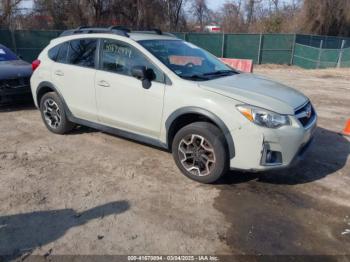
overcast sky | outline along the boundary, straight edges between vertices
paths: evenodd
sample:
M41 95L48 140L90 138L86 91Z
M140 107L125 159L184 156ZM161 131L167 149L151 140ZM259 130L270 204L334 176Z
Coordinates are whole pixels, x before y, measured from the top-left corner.
M209 8L213 9L214 11L218 9L226 0L207 0L207 1ZM22 6L25 8L31 8L32 6L33 1L31 0L23 0ZM282 0L281 3L286 3L290 2L290 0Z
M208 5L211 9L215 10L219 8L225 1L226 0L208 0Z
M218 8L226 1L224 0L208 0L207 3L208 1L208 6L212 9L216 10ZM22 6L26 8L31 7L32 5L32 0L24 0Z

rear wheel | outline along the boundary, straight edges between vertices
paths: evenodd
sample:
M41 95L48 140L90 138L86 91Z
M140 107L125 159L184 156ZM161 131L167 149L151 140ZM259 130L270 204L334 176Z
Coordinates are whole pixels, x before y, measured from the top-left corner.
M64 134L70 132L75 126L75 124L69 121L64 110L63 104L61 100L57 94L53 92L51 92L44 95L40 101L40 109L43 121L48 129L52 132L58 134Z
M213 124L205 122L197 122L186 126L179 130L175 136L172 146L172 151L175 162L181 171L188 177L196 181L203 183L213 183L226 173L228 161L224 137L221 131Z

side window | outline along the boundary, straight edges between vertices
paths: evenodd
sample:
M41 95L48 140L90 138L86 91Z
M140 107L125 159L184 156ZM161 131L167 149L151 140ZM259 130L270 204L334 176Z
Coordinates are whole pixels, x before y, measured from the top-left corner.
M114 72L125 75L131 76L131 69L135 66L144 66L148 69L153 69L156 75L155 81L163 83L165 81L163 72L155 66L139 51L135 48L125 43L113 40L102 40L102 48L101 65L101 69L107 71Z
M61 63L66 63L67 57L68 47L68 43L65 43L61 44L55 61Z
M97 45L97 40L95 39L80 39L78 40L74 40L69 42L68 60L67 63L74 65L76 65L93 68L95 67L95 56Z
M60 49L61 45L58 45L52 48L48 51L48 55L51 60L56 61L57 59L58 53Z

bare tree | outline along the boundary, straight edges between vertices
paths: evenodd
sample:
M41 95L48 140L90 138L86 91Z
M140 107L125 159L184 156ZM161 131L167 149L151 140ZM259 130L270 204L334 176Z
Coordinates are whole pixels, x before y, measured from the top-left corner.
M196 18L198 23L199 23L201 31L204 29L204 25L207 20L208 20L209 14L209 9L207 5L207 1L205 0L193 0L191 9L193 14Z
M11 19L13 15L17 12L18 7L22 1L23 0L0 0L0 27L11 27L12 23Z
M254 16L254 10L256 1L254 0L247 0L246 6L247 18L247 22L248 26L253 22Z
M168 19L168 27L170 31L174 31L178 30L178 27L180 19L183 14L182 13L185 0L163 0L164 9L166 10L166 16Z
M279 5L280 1L278 0L270 0L272 3L274 7L274 11L277 13L279 10Z
M319 34L326 35L336 35L350 36L350 1L348 0L304 0L303 9L303 17L301 26L306 32Z
M239 32L243 30L244 19L243 17L241 7L242 9L242 0L229 0L231 1L226 1L220 9L218 19L222 20L221 21L221 25L224 32Z

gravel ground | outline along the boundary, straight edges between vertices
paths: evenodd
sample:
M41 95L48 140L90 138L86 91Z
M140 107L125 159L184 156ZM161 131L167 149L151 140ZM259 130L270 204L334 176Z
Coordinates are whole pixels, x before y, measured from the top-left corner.
M350 115L350 70L314 70L308 71L287 67L265 66L256 68L256 72L299 89L311 98L319 114L319 126L314 143L306 159L293 169L259 174L231 172L215 185L202 185L187 179L177 169L170 154L160 150L86 128L80 128L70 135L60 136L49 133L43 125L38 111L31 107L3 107L0 113L0 253L6 253L18 257L30 254L48 255L66 254L94 255L110 254L279 254L350 255L350 139L339 135Z

